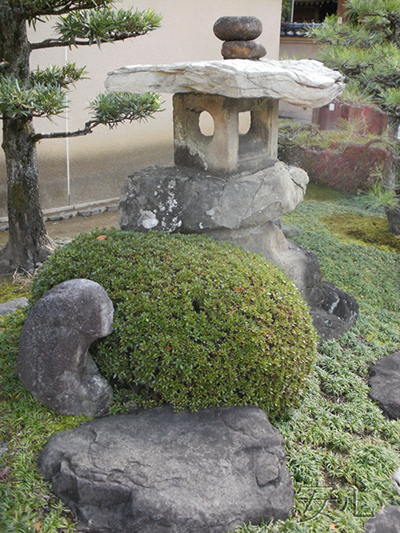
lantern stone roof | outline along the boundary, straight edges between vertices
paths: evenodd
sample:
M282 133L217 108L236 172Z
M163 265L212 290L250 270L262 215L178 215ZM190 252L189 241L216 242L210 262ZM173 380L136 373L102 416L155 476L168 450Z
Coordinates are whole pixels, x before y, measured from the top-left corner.
M139 93L147 92L172 93L190 93L215 94L232 98L253 98L264 97L283 100L289 103L305 107L321 107L329 103L342 93L345 85L340 72L332 70L315 60L272 60L262 59L257 61L237 59L178 63L167 65L138 65L122 67L109 73L105 85L108 91L117 92L121 91Z

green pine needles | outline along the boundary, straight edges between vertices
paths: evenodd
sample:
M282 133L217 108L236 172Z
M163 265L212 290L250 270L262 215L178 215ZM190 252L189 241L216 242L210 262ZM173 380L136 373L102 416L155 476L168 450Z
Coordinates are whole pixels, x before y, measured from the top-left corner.
M371 98L398 123L400 117L400 0L348 0L345 5L346 9L346 15L344 21L336 16L327 17L322 27L311 29L309 35L322 44L319 57L327 66L338 69L346 76L347 80L357 84L358 90L367 100Z

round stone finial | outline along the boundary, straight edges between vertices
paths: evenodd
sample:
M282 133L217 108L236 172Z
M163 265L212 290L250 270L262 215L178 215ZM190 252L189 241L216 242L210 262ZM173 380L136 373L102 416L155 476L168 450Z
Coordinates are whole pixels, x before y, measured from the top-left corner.
M267 52L264 46L256 42L252 41L225 41L222 46L221 53L224 59L253 59L251 60L259 59L265 56Z
M262 23L258 18L250 16L235 17L233 16L225 16L218 19L214 24L213 31L217 38L223 41L251 41L259 37L262 32Z

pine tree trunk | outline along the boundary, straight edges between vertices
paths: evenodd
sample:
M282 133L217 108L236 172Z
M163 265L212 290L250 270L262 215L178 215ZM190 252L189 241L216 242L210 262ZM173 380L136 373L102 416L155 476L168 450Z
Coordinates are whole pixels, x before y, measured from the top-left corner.
M32 270L37 262L45 260L54 248L54 244L47 235L39 200L36 146L31 137L33 130L32 119L28 117L16 118L4 116L3 121L3 148L6 158L9 228L9 241L5 249L0 253L0 265L12 268L22 268L26 270ZM3 75L17 78L22 87L27 87L29 83L29 63L30 49L26 31L26 22L21 14L18 1L2 0L0 18L0 59L8 64L8 68L3 71Z
M3 148L6 158L9 229L9 240L4 253L4 259L9 262L11 268L21 267L26 270L32 270L37 262L43 262L54 249L54 245L47 234L40 205L38 185L38 175L36 155L36 144L30 139L33 129L30 120L14 119L5 119L3 125Z

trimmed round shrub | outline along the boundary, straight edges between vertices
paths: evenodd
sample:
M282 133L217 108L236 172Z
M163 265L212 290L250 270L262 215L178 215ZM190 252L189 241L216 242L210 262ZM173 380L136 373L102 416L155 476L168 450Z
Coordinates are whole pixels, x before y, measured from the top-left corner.
M281 413L288 407L297 404L304 390L315 359L317 337L306 305L292 281L262 257L245 251L229 243L214 241L203 236L174 234L160 232L136 233L111 229L82 234L67 246L56 251L43 267L34 282L32 303L53 286L72 278L86 278L98 282L105 288L113 302L115 310L113 334L93 344L90 351L101 372L114 386L116 397L127 396L139 405L145 406L169 403L178 409L187 408L195 410L212 406L257 404L273 417Z

